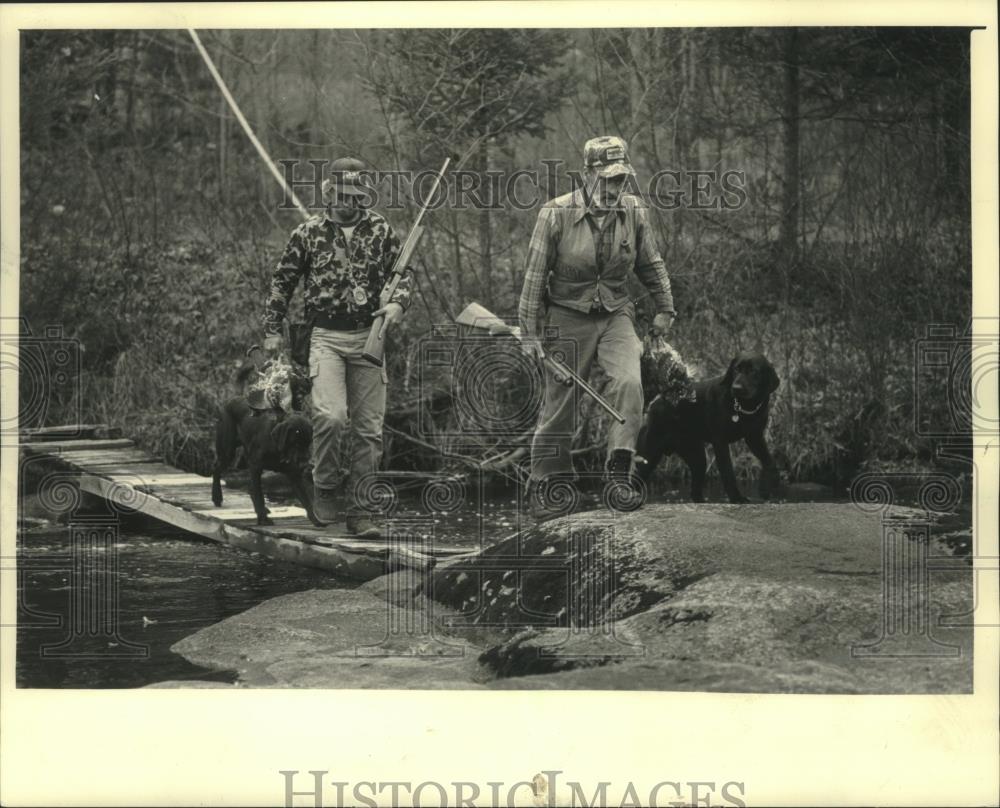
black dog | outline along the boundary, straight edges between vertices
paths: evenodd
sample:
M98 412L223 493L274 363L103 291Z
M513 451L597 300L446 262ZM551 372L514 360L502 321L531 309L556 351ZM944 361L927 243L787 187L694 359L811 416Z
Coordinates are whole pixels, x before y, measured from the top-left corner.
M692 474L691 496L693 501L702 503L706 467L705 442L712 445L727 496L732 503L748 503L738 488L729 449L730 443L743 439L762 465L760 495L766 500L778 484L777 468L769 452L764 435L768 420L769 397L779 386L780 380L770 363L762 354L742 353L733 359L724 377L694 383L695 401L684 400L674 405L657 396L650 405L637 441L637 455L646 462L638 461L636 471L644 483L648 481L662 456L675 452L685 461Z
M280 410L254 410L242 396L230 399L221 409L216 427L216 462L213 473L212 499L215 506L221 506L223 499L220 477L232 464L238 446L243 445L250 478L250 492L259 525L271 525L261 486L261 476L264 469L283 472L287 475L311 522L317 526L325 526L314 514L311 494L312 482L309 466L312 428L307 418L296 413L280 417Z

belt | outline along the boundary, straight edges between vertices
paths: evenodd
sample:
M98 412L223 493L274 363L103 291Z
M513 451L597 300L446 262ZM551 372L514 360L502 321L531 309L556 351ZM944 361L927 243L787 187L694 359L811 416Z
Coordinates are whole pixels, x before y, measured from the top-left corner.
M369 314L344 314L332 315L318 312L312 315L311 321L313 326L331 330L359 330L369 328L375 319Z

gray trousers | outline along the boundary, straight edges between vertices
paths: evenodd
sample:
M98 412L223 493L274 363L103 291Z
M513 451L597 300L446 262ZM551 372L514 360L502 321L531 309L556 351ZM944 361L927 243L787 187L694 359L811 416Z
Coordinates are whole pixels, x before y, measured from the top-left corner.
M377 367L360 357L369 331L337 331L314 327L311 334L309 363L312 382L311 396L313 415L313 477L315 486L325 489L335 489L346 472L346 491L349 515L363 512L355 495L355 487L364 476L377 470L381 462L383 443L382 434L386 402L387 376L384 368ZM340 444L345 427L350 429L351 445L349 464L340 457Z
M601 410L596 411L609 420L607 451L609 457L614 450L623 449L634 452L642 417L643 396L640 373L641 343L633 325L634 308L631 303L614 313L583 313L555 305L549 307L544 324L545 329L557 331L556 337L542 340L547 353L565 354L560 358L583 378L587 380L595 358L609 377L608 383L602 392L603 397L625 417L625 424L620 424ZM584 395L576 386L568 387L556 381L552 373L546 369L544 399L532 445L530 481L537 481L553 474L573 474L571 451L573 438L582 424L580 405Z

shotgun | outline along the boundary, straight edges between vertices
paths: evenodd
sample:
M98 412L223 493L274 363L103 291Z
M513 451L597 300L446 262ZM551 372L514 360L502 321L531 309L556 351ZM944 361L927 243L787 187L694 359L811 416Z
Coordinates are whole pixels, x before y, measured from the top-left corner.
M520 328L509 325L477 303L470 303L456 318L456 323L488 331L490 335L508 335L514 337L519 343L522 339ZM555 375L557 380L569 386L574 384L621 424L625 423L626 419L584 379L559 360L543 352L543 362Z
M425 205L421 207L415 222L406 239L394 264L391 277L380 296L381 305L387 305L407 270L410 259L422 235L424 229L422 221L430 202L437 190L450 162L450 158L446 158L442 167L436 178ZM385 342L381 334L385 315L380 315L373 323L362 353L363 358L374 365L382 367L384 363Z

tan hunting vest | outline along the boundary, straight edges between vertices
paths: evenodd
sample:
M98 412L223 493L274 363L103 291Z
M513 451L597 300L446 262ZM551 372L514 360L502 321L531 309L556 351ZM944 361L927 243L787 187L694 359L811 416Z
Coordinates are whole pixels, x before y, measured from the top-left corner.
M578 190L555 199L549 203L555 210L555 219L559 229L556 258L548 279L548 301L582 312L589 312L597 300L609 311L616 311L629 302L628 277L635 265L637 246L637 198L623 193L621 200L622 209L608 213L614 219L606 225L614 229L610 235L612 247L608 261L599 271L594 236L587 218L583 192Z

